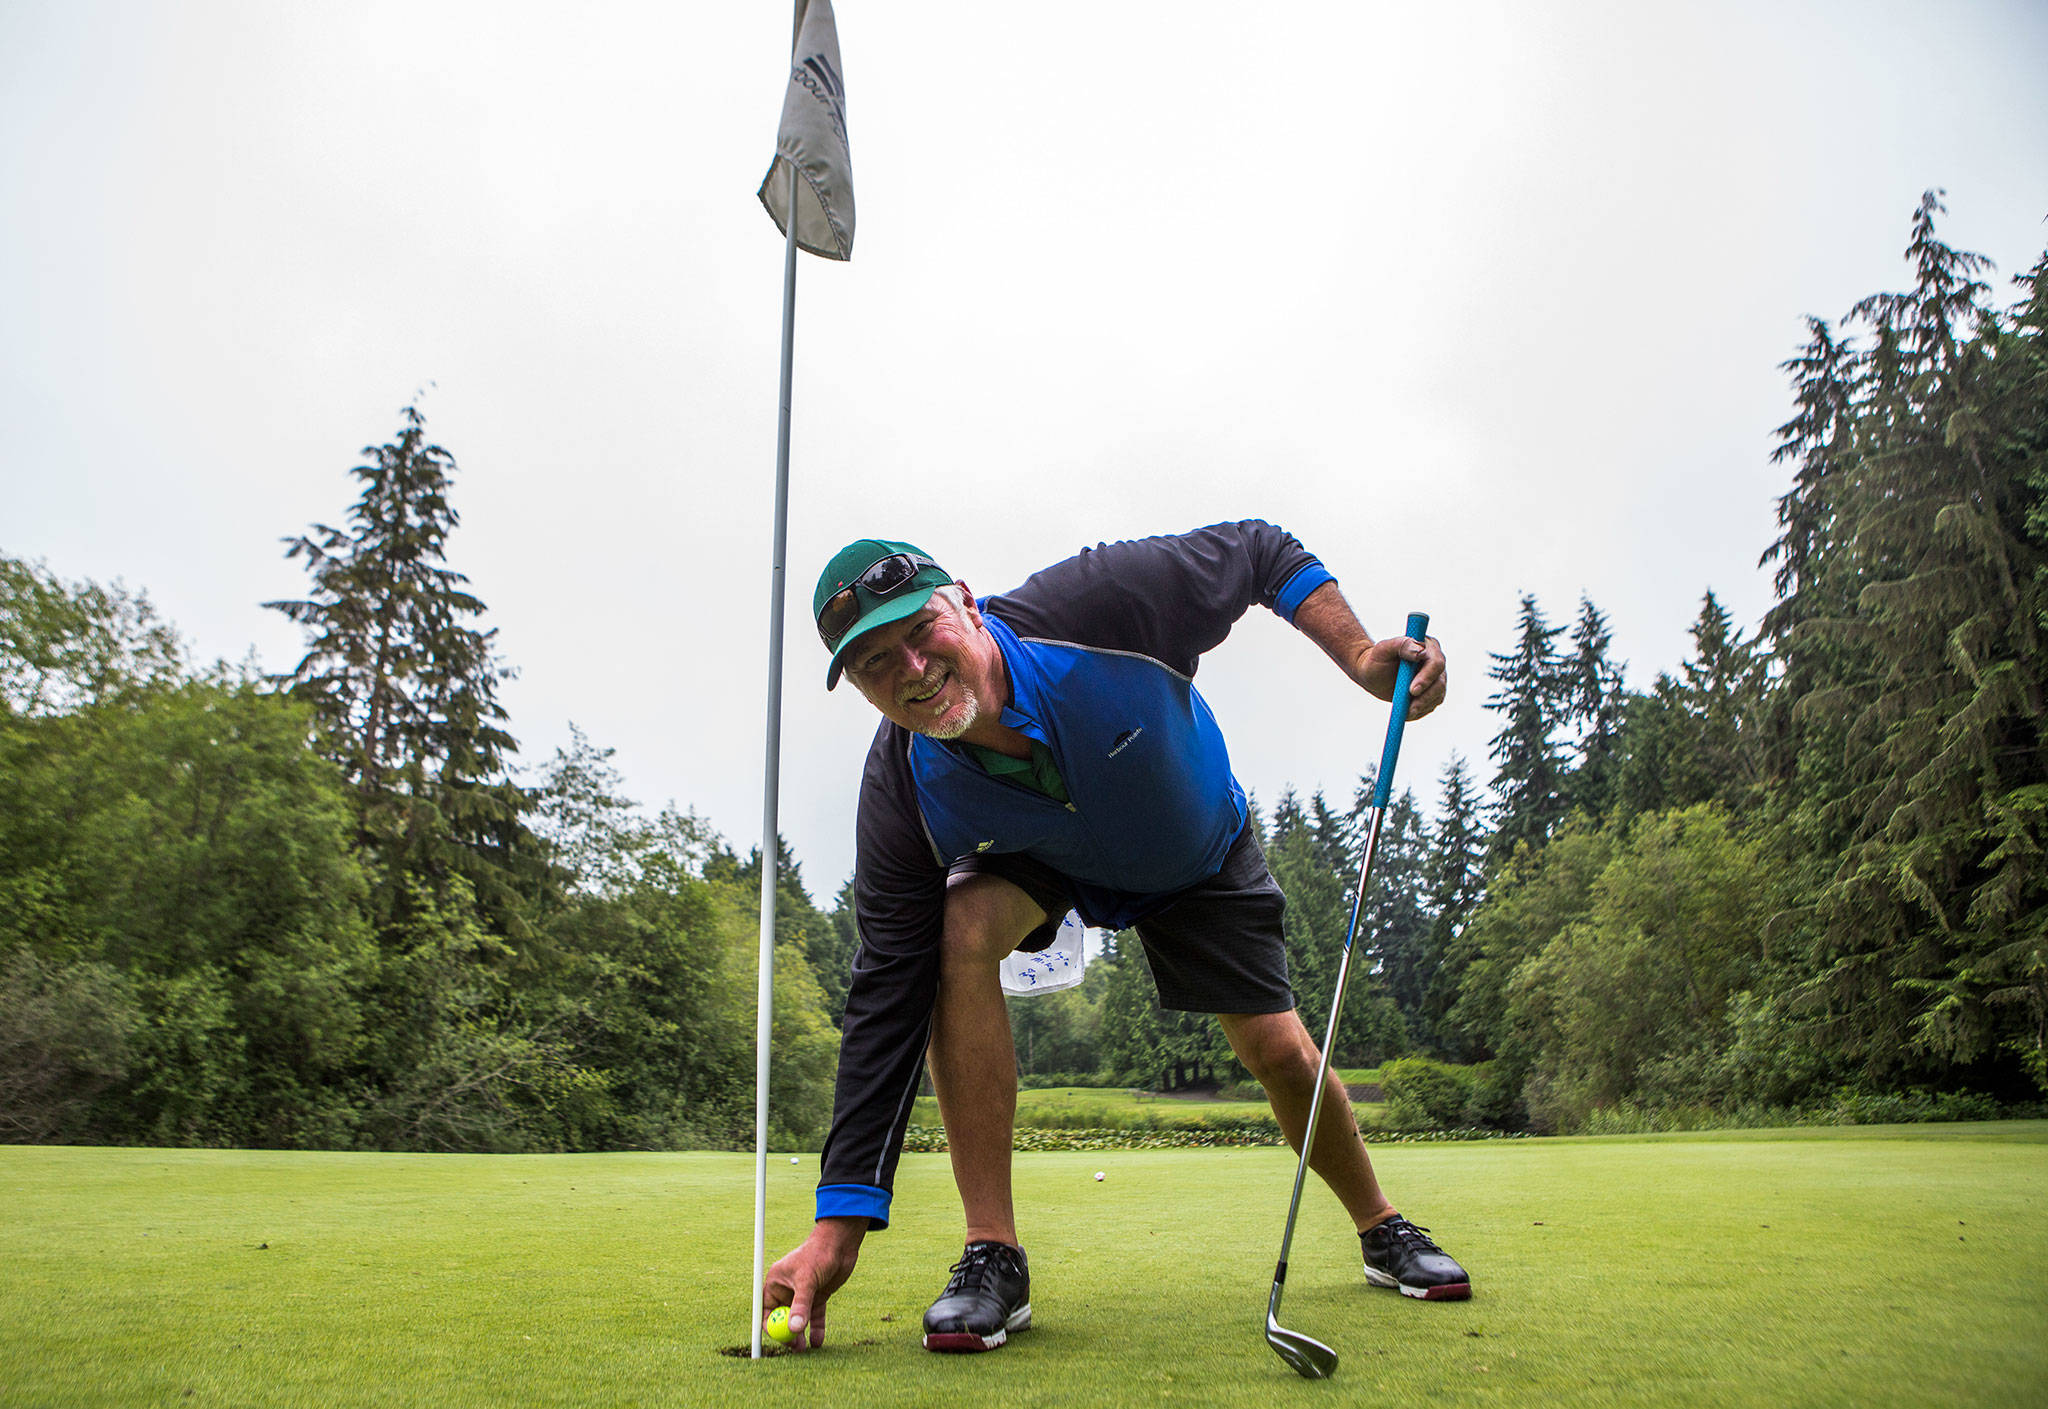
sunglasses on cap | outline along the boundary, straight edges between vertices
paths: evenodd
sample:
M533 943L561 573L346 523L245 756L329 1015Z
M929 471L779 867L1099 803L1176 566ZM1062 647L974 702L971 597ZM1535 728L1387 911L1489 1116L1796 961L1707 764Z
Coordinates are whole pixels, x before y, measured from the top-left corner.
M831 596L817 614L816 623L823 642L828 650L836 651L847 631L872 607L901 593L926 568L939 568L929 559L915 554L897 553L880 559L868 567L855 581ZM859 594L864 593L872 599L864 610Z

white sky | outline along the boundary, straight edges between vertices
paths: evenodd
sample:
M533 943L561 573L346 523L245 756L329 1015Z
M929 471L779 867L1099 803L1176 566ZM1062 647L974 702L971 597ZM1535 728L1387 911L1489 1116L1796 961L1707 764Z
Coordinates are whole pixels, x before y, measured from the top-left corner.
M827 696L807 608L814 572L850 536L908 537L987 593L1086 543L1259 515L1289 526L1330 564L1376 635L1426 608L1453 658L1453 701L1409 734L1401 778L1427 797L1454 748L1487 777L1486 651L1507 649L1521 590L1567 621L1583 590L1608 612L1634 684L1679 661L1707 586L1750 626L1770 601L1757 562L1785 476L1767 460L1802 322L1903 282L1908 218L1924 187L1948 189L1947 239L2021 272L2048 242L2048 8L2037 3L1441 4L979 5L842 0L839 14L860 221L853 263L801 262L782 823L822 900L850 870L854 787L873 716L850 690ZM756 200L782 100L790 22L785 5L118 4L7 0L0 33L0 551L146 589L202 654L292 665L297 632L258 603L304 590L278 539L347 513L358 447L388 440L418 387L431 434L460 461L452 565L470 575L519 679L504 692L528 764L543 762L574 721L616 756L636 798L696 807L742 849L758 839L781 242ZM1202 670L1243 780L1269 805L1285 782L1342 796L1377 755L1384 721L1303 639L1257 611Z

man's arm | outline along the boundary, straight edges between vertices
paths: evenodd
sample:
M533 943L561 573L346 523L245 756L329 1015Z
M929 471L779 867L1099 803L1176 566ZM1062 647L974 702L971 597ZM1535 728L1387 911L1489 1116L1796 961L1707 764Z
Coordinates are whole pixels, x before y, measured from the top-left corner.
M1320 647L1356 684L1383 700L1391 700L1399 663L1405 659L1418 665L1411 687L1409 719L1426 716L1443 701L1447 688L1446 661L1440 644L1433 636L1423 643L1401 635L1375 641L1364 629L1340 591L1335 580L1323 582L1301 602L1292 623Z
M901 729L886 723L879 729L864 772L857 828L855 907L861 937L850 972L831 1127L822 1154L816 1218L809 1236L770 1268L763 1289L763 1312L787 1304L797 1347L823 1344L827 1303L852 1275L866 1231L886 1224L905 1123L921 1077L937 986L946 873L922 832Z
M1255 519L1214 524L1187 533L1096 545L1038 573L1013 592L998 596L982 604L1022 636L1117 650L1148 657L1192 679L1203 655L1222 642L1250 607L1262 604L1290 622L1301 602L1332 575L1295 537L1272 523Z

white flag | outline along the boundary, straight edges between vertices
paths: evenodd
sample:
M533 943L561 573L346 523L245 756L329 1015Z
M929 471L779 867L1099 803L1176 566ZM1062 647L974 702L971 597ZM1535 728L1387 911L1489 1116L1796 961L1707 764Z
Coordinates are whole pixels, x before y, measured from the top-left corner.
M845 92L831 0L801 0L798 34L778 135L776 154L758 196L785 237L788 231L791 168L796 170L796 237L799 247L814 254L840 260L849 259L854 234L855 213L845 115Z

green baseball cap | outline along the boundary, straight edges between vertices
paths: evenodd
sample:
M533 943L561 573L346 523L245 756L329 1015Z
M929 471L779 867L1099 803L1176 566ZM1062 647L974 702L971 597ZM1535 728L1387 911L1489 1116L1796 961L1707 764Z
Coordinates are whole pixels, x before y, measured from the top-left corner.
M852 541L833 556L819 576L814 592L813 613L823 642L832 653L826 681L828 690L836 687L844 668L842 658L855 640L871 630L909 616L923 608L935 589L948 585L955 579L920 549L904 542L866 538Z

